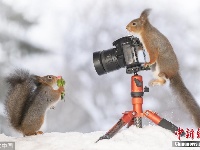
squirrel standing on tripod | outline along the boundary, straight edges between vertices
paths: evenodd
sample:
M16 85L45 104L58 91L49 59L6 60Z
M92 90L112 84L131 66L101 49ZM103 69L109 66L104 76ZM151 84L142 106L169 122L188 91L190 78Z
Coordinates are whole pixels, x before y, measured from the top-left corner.
M174 94L178 96L180 100L184 104L191 114L194 121L197 127L200 127L200 108L192 95L186 87L183 82L179 72L179 67L177 58L169 41L165 36L154 27L151 25L148 19L148 15L149 15L151 9L145 9L141 14L139 18L132 20L126 27L126 29L130 32L134 34L138 34L140 39L142 42L144 47L147 51L149 55L150 61L150 62L144 64L144 66L151 66L151 69L156 79L150 81L150 85L154 86L155 85L162 85L166 82L166 78L170 80L170 86L172 89Z
M52 86L57 83L58 77L52 75L48 75L43 77L32 75L27 71L23 70L16 70L14 73L9 76L6 80L9 85L9 89L6 100L5 105L9 121L10 121L12 127L23 134L25 136L35 135L44 133L42 131L38 131L41 127L44 121L45 113L47 109L53 105L60 99L62 92L64 92L64 88L65 87L61 86L56 90L54 90Z

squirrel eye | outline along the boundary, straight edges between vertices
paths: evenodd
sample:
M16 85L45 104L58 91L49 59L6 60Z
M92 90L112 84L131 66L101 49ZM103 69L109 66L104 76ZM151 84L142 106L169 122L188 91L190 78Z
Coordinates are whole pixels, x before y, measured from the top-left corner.
M48 79L52 79L52 77L50 76L48 76Z
M136 23L134 22L131 24L134 26L136 26Z

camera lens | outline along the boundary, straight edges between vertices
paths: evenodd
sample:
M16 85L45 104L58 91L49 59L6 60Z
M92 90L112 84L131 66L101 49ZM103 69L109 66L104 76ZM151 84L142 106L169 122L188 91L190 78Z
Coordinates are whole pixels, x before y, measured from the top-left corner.
M142 43L140 43L139 39L133 36L125 36L127 37L123 37L113 42L113 44L114 48L113 48L106 50L95 52L93 54L93 61L95 69L98 75L106 74L107 73L112 71L117 70L126 66L127 72L129 74L137 72L141 70L147 70L146 68L142 68L141 65L141 64L138 59L137 50L138 50L142 48Z
M106 72L103 66L101 58L101 52L100 51L98 52L94 52L93 55L93 63L96 71L98 75L101 75L106 73Z
M116 48L112 48L114 49L104 50L106 51L101 51L93 53L93 61L95 69L98 75L100 75L116 70L120 69L120 68L125 66L124 58L123 55L118 55L119 52L118 52Z

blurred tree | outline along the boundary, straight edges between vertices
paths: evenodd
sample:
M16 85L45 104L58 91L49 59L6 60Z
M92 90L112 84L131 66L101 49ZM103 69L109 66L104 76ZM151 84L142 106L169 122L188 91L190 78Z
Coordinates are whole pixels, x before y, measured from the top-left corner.
M12 59L14 58L19 59L28 54L45 53L46 51L45 49L38 47L33 43L30 42L26 37L26 31L30 28L37 23L36 20L29 20L23 16L23 14L19 12L17 12L11 7L13 6L8 5L1 1L0 2L0 22L1 20L0 27L0 60L0 66L2 71L2 66L9 62L12 63Z

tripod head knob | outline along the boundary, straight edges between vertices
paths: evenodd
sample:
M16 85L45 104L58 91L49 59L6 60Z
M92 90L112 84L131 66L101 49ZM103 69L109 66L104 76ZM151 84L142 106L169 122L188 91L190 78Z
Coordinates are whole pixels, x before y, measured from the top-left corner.
M149 92L149 87L145 86L144 91L145 92Z

